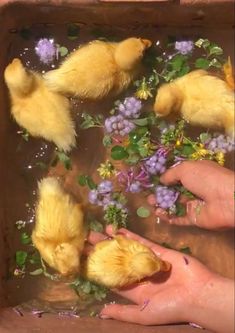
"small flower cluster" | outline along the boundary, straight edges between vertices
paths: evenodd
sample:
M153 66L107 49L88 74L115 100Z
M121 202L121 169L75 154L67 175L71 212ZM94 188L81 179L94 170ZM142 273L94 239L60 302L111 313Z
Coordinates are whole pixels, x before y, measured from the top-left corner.
M117 200L114 195L113 189L113 185L111 181L105 180L100 183L97 187L97 189L94 189L89 192L89 202L96 205L104 207L103 208L105 213L104 218L104 219L107 223L108 224L112 224L116 227L126 226L126 225L128 214L127 210L122 203Z
M176 191L165 186L162 186L160 185L156 187L156 202L159 207L163 209L168 209L172 207L175 203L179 196L179 192Z
M41 62L47 65L51 64L55 59L56 58L58 53L58 49L56 45L55 44L53 39L41 38L37 43L35 47L35 51L39 58Z
M176 41L175 44L175 50L177 50L180 54L184 55L188 54L192 52L194 48L194 44L193 41L189 40L190 41Z
M142 106L141 101L133 97L129 97L124 100L124 102L119 104L118 108L118 112L119 112L116 116L112 116L106 119L105 122L105 130L110 134L114 134L122 136L125 136L129 134L136 127L135 125L131 120L139 117L141 108Z
M149 158L145 160L144 164L147 170L151 175L155 175L164 173L166 169L167 153L167 152L164 148L160 148Z
M217 153L221 152L225 154L225 153L232 152L235 148L235 144L233 139L228 136L222 135L224 134L221 134L214 136L205 143L206 148L211 151Z

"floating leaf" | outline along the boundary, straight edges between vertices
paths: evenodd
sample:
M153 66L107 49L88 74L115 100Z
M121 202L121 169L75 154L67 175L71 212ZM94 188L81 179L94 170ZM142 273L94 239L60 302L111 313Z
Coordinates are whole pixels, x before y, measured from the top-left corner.
M195 62L195 67L201 69L208 69L210 65L210 61L208 59L202 58L198 58Z
M26 251L18 251L17 250L16 255L15 257L17 266L22 267L25 265L26 261L28 255Z
M78 38L80 30L80 27L76 24L70 24L68 27L67 31L67 35L70 40L76 40Z
M200 47L198 48L204 47L202 48L206 48L210 45L210 41L207 39L203 39L201 38L195 42L195 46Z
M92 116L86 113L83 113L82 116L83 120L84 119L80 126L82 129L86 129L96 127L102 127L103 116L101 115Z
M21 243L25 245L32 243L31 242L31 238L26 232L22 232L24 233L21 233Z
M205 133L201 133L199 137L201 142L202 144L203 142L203 144L211 139L211 134L207 133L203 132Z
M115 160L121 160L128 157L129 156L125 148L121 146L115 145L117 146L114 146L111 150L111 158Z
M148 209L144 207L139 207L137 210L137 215L142 218L146 218L150 216L150 212L149 209Z
M191 144L184 144L182 147L181 151L182 155L187 156L188 156L194 153L195 151L195 150Z
M96 188L97 186L94 182L90 176L86 175L80 175L77 180L78 182L81 186L88 186L91 190Z
M140 119L133 119L132 121L135 125L140 126L142 126L140 127L148 125L148 118L144 118Z
M60 48L59 46L59 52L61 57L63 57L67 55L68 54L68 50L65 46L61 46Z
M29 255L29 260L30 264L34 265L36 264L40 264L41 262L41 258L39 252L35 252L37 253L33 253L32 255Z
M210 61L209 66L211 67L220 68L218 69L222 68L222 66L221 62L220 62L215 58L214 58Z
M176 216L185 216L186 212L186 209L184 205L180 203L176 203Z
M29 274L33 276L37 276L42 274L43 273L43 269L41 268L39 268L35 270L30 272Z
M64 167L68 170L72 169L72 165L70 157L63 152L61 151L57 151L56 154L59 160L64 166Z
M213 55L216 56L214 55L218 56L223 54L223 49L217 45L215 44L213 44L209 46L209 56Z
M103 138L103 145L106 147L110 146L112 143L112 139L110 135L105 135Z
M102 233L104 231L104 227L103 224L96 220L93 220L89 222L89 229L93 231Z
M184 56L179 54L172 58L172 60L170 62L172 69L176 71L180 71L187 58Z
M183 247L179 249L180 252L190 255L192 254L190 247Z

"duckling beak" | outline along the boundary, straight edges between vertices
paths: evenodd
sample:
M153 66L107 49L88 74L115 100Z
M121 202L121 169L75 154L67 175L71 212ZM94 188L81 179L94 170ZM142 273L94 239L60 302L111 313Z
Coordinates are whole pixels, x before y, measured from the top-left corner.
M141 41L144 45L146 49L151 47L152 46L152 42L150 40L146 39L141 39Z

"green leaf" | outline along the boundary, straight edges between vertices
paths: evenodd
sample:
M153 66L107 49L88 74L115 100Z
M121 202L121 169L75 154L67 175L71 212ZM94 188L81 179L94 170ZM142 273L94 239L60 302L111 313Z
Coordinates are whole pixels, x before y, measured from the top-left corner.
M182 147L181 152L184 156L188 156L194 153L195 151L195 150L191 144L184 144Z
M138 128L133 131L129 133L129 139L131 143L136 143L148 132L148 128L146 127L140 127Z
M59 48L59 52L61 57L63 57L67 55L68 53L68 49L66 47L62 46L60 47Z
M203 143L204 145L205 142L211 139L211 134L204 132L205 133L201 133L199 137L199 138L202 144Z
M89 229L93 231L102 233L104 230L104 226L100 222L96 220L91 220L93 221L90 221L89 225Z
M15 257L17 266L22 267L25 265L26 261L28 255L27 252L23 251L18 251L17 250L16 255Z
M43 273L43 269L41 268L39 268L35 270L30 272L29 274L33 276L37 276L42 274Z
M137 215L142 218L146 218L150 216L150 212L149 209L148 209L144 207L139 207L137 210Z
M64 166L64 167L68 170L72 169L72 165L70 157L63 152L61 151L57 151L56 154L59 160Z
M176 56L172 58L173 59L169 62L171 65L172 69L176 71L180 71L187 58L185 56L181 55L176 55Z
M81 175L79 176L78 176L77 180L79 184L79 185L84 186L88 186L91 190L96 188L97 187L96 185L90 176L86 175Z
M132 121L135 125L143 127L144 126L148 125L148 118L144 118L140 119L133 119Z
M168 82L172 80L177 77L177 71L175 70L171 70L173 71L165 71L162 75L166 82Z
M31 238L26 232L22 232L24 233L21 233L21 243L25 245L32 243L31 242Z
M40 264L41 262L41 258L39 252L36 252L31 255L29 255L29 260L30 264L34 265L36 264Z
M80 27L76 24L70 24L68 27L67 31L67 35L70 40L76 40L78 38L80 30Z
M87 186L90 188L88 189L94 190L92 189L96 189L97 185L96 185L91 177L87 176Z
M103 138L103 145L106 147L110 146L112 143L112 139L110 135L105 135Z
M183 247L179 249L179 251L185 254L191 255L192 253L190 247Z
M186 209L184 205L178 202L177 204L176 202L176 216L185 216L186 212Z
M221 62L220 62L215 58L214 58L210 61L209 66L211 67L220 68L218 69L222 68L222 66Z
M201 69L208 69L210 65L210 61L208 59L202 58L198 58L195 63L195 67Z
M134 165L138 163L140 159L140 157L136 154L131 154L133 155L129 155L129 156L125 161L126 164L130 165Z
M190 66L185 64L178 73L178 77L181 77L187 74L187 72L188 74L190 70Z
M117 160L121 160L128 157L129 155L125 149L124 147L116 145L117 146L114 146L111 150L111 155L112 159Z
M102 127L103 116L101 115L92 116L86 113L83 113L82 116L83 120L84 119L80 126L82 129L86 129L94 127Z
M209 56L214 55L218 56L223 54L223 50L222 48L215 44L211 44L209 47Z
M84 186L88 185L87 184L87 176L86 175L82 175L78 177L78 181L79 185Z

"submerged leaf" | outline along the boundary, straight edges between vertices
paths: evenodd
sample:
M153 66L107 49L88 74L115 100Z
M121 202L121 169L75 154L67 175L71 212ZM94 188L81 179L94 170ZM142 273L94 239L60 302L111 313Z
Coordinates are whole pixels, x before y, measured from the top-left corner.
M115 160L121 160L128 157L129 156L125 148L121 146L115 145L117 146L114 146L111 150L111 158Z
M28 255L26 251L16 251L15 259L16 261L17 266L22 267L25 265L26 261Z
M31 239L30 235L29 235L25 232L24 231L21 235L21 243L25 245L30 244L31 243Z
M137 210L137 215L142 218L146 218L150 216L150 212L149 209L148 209L144 207L139 207Z

